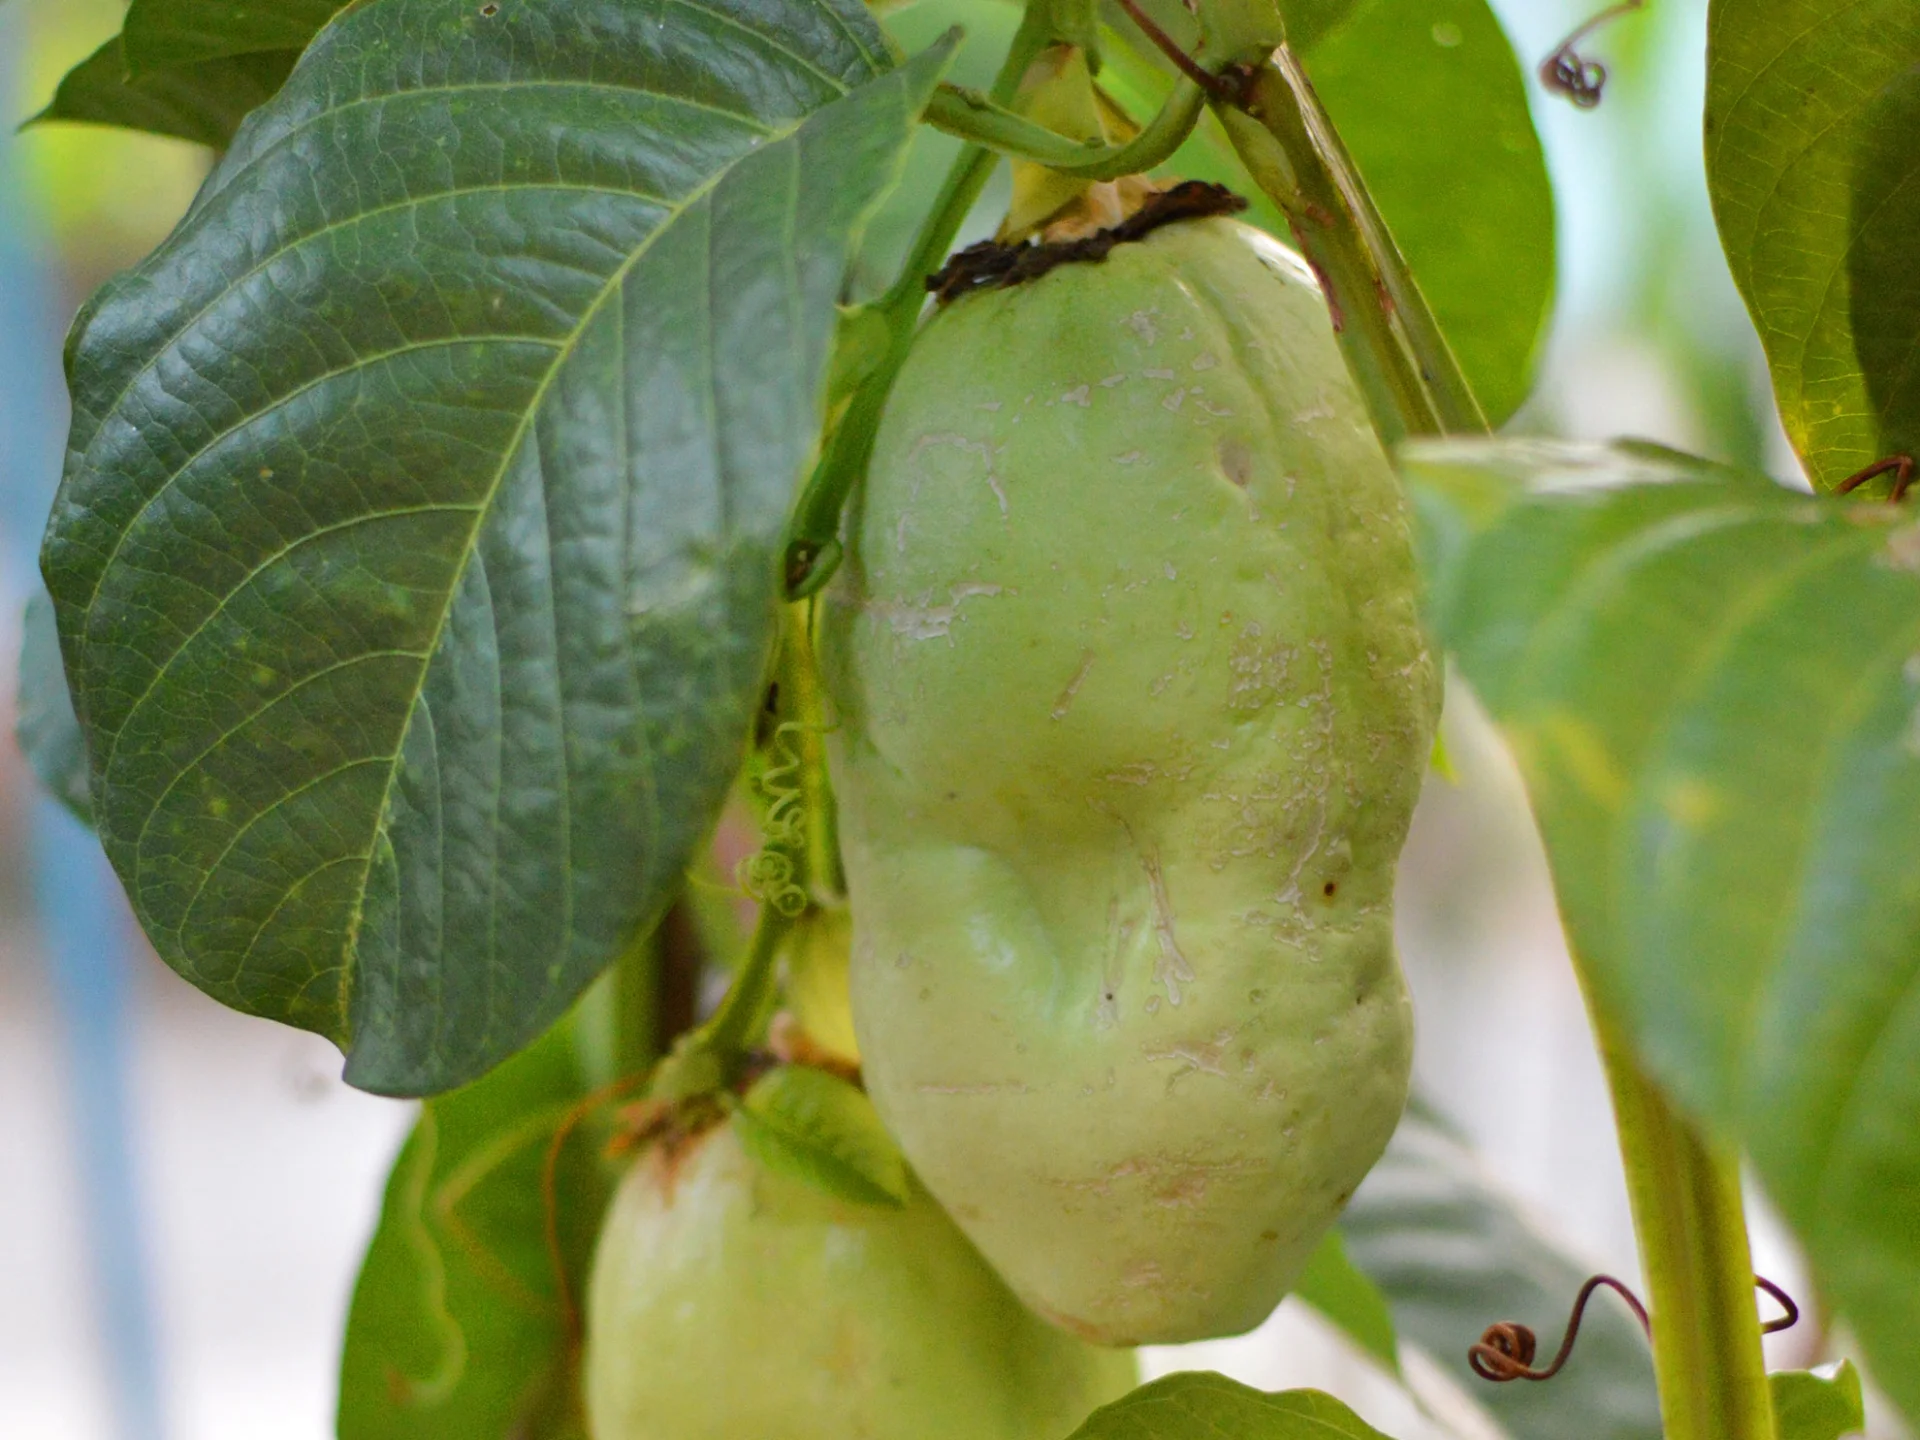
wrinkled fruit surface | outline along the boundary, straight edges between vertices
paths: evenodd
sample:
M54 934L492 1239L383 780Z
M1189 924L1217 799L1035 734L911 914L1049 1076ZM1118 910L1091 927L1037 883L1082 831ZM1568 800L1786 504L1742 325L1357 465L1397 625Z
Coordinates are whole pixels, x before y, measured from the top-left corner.
M869 1093L932 1192L1023 1299L1065 1327L1108 1344L1187 1340L1249 1329L1275 1306L1392 1132L1406 1098L1410 1011L1392 946L1393 875L1430 748L1440 685L1420 631L1404 501L1342 365L1318 289L1300 261L1256 230L1220 219L1180 223L1012 290L975 293L929 322L892 396L821 638L841 725L829 738L855 917L852 1000Z
M1020 1305L923 1191L901 1210L848 1203L754 1163L726 1123L701 1135L670 1161L657 1150L637 1161L619 1188L602 1230L589 1287L586 1397L594 1440L1047 1440L1070 1433L1088 1413L1130 1389L1136 1378L1134 1357L1095 1349L1052 1330Z

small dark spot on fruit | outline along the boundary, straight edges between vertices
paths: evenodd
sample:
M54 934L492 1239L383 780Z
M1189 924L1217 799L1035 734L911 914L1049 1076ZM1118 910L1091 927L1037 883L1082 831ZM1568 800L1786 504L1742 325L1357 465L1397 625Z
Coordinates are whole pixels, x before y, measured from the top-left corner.
M1252 478L1252 455L1245 442L1236 438L1231 438L1221 441L1216 452L1222 473L1230 482L1243 489L1247 488Z
M1330 898L1336 894L1338 886L1336 881L1330 880L1323 885L1323 895Z
M1248 999L1250 1004L1259 1004L1263 1002L1266 997L1264 989L1255 989L1249 992Z
M499 4L489 2L489 3L482 5L479 13L484 17L490 18L498 14L499 10Z
M949 800L957 800L958 796L957 792L953 791L948 791L946 797Z
M1351 1198L1353 1192L1352 1188L1348 1188L1340 1192L1336 1199L1336 1206L1345 1206Z
M1260 1239L1264 1242L1273 1242L1277 1241L1279 1237L1277 1231L1269 1229L1261 1232Z
M1108 989L1103 992L1104 999L1108 1002L1115 1001L1115 994L1113 990Z

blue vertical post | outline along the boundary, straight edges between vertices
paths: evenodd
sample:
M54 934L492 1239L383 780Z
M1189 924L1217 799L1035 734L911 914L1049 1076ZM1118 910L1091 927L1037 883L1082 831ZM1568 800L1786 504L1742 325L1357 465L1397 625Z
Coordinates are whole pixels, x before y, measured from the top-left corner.
M119 888L93 836L51 799L37 797L28 831L34 893L53 990L62 1022L73 1145L84 1199L83 1227L118 1440L161 1440L163 1425L142 1237L138 1182L130 1145L131 961ZM62 324L57 276L32 225L35 208L17 170L13 129L22 108L15 67L0 63L0 602L17 618L35 576L37 541L58 475L67 406L59 363ZM0 57L19 57L26 46L21 7L0 5ZM17 656L6 654L3 684L11 685Z

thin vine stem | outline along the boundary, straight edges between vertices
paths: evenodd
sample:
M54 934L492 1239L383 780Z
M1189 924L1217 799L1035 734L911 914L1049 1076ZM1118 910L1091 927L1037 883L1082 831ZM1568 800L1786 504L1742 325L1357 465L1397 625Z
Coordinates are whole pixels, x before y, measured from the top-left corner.
M838 565L838 521L852 486L866 468L885 402L909 350L926 299L925 280L943 262L999 159L987 147L971 143L955 158L936 201L894 283L874 305L889 328L887 352L857 388L804 489L790 526L786 568L789 597L798 601L818 591ZM1013 100L1028 69L1053 38L1050 6L1043 0L1031 0L987 97L1003 108Z
M772 904L762 904L748 949L717 1012L696 1034L701 1047L720 1057L724 1068L729 1068L728 1062L743 1054L753 1026L771 995L776 976L776 960L782 944L797 918L785 914Z

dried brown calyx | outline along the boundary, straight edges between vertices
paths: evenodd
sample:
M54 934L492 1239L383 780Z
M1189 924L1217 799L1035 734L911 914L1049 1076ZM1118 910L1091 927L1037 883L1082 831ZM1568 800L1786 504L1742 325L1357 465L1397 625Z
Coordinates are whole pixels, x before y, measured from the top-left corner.
M1120 222L1077 238L1008 243L986 240L958 252L927 283L928 289L942 305L978 288L1009 288L1036 278L1061 265L1102 261L1119 244L1140 240L1157 229L1179 221L1237 213L1247 208L1247 201L1224 186L1210 182L1186 181L1153 195Z

